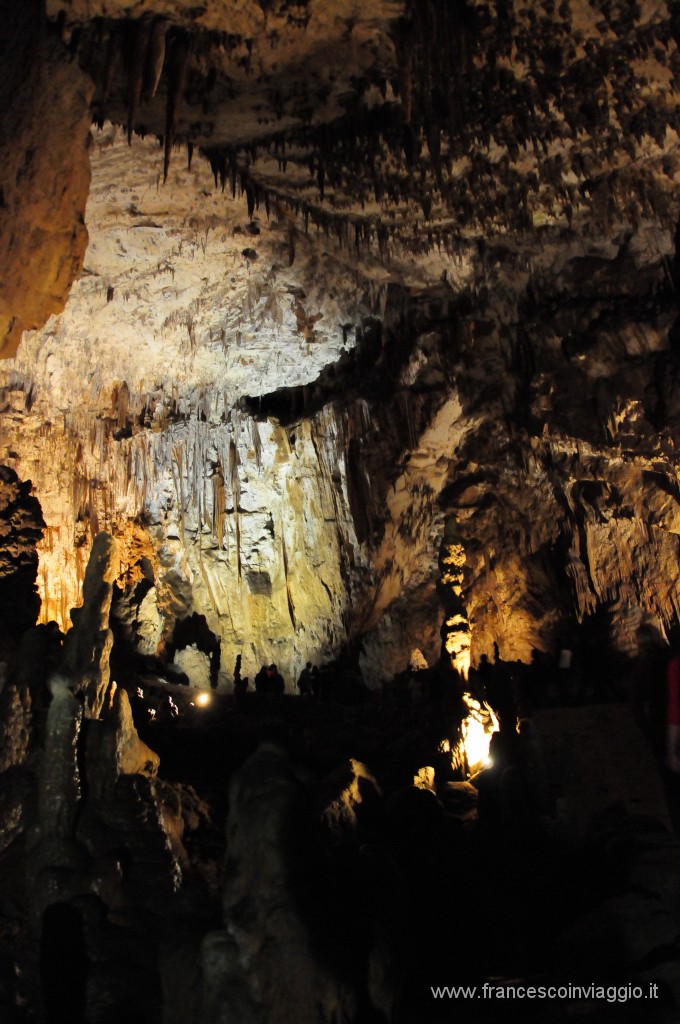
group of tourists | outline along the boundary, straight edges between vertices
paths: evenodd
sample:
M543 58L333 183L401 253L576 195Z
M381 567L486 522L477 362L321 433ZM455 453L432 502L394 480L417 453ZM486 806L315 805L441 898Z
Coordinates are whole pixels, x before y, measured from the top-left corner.
M364 698L369 693L356 669L345 663L330 664L319 667L308 660L297 678L295 686L298 695L306 699L326 701L337 700L353 702ZM253 688L257 695L283 695L286 691L285 681L276 664L263 665L254 677ZM250 691L250 678L242 676L242 656L238 654L234 670L234 694L239 699Z

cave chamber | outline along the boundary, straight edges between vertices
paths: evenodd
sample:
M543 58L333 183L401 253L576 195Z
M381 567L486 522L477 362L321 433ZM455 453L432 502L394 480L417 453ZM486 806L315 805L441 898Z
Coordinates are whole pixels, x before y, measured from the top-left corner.
M0 905L0 1020L5 1024L439 1024L512 1020L520 995L527 1020L680 1021L680 766L676 650L680 612L679 136L680 16L673 0L245 0L68 0L0 0Z

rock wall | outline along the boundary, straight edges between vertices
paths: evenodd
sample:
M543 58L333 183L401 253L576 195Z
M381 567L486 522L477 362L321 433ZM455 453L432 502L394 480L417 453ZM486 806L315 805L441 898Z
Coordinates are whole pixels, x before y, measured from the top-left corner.
M575 620L604 619L603 638L629 653L636 648L635 631L641 619L650 618L663 628L677 620L676 526L677 496L674 371L674 339L677 302L668 271L675 257L672 235L649 224L625 231L609 243L593 242L583 248L564 248L550 269L537 267L510 310L492 299L483 318L468 319L464 348L466 361L459 384L467 413L485 408L488 414L479 430L467 440L456 479L444 494L461 522L470 573L468 609L476 624L474 646L491 654L492 639L497 638L506 657L527 657L529 643L544 650L547 638L558 644L574 634ZM495 296L504 292L501 256L489 283Z
M0 296L0 358L14 355L24 330L41 327L50 315L63 309L71 285L81 267L87 243L84 214L90 179L88 144L90 124L89 103L92 93L91 83L74 64L67 61L65 49L45 23L43 3L29 0L24 4L3 3L0 12L3 25L0 59L4 71L0 77L0 265L4 268Z
M40 600L36 584L38 561L36 546L43 536L44 523L38 499L31 494L32 486L30 481L21 481L14 470L7 466L0 465L0 616L2 623L0 635L3 645L11 641L16 642L21 632L35 623L40 607Z
M3 365L7 457L32 475L42 498L48 528L40 553L41 618L69 627L69 609L77 603L91 541L100 529L111 529L121 542L121 586L130 587L142 577L142 560L150 566L155 593L147 595L140 622L148 653L169 639L176 619L200 611L223 641L223 664L231 669L239 652L250 675L264 661L280 661L290 682L309 656L329 657L344 641L352 584L346 592L347 564L362 560L350 515L343 450L354 427L353 413L330 407L295 429L257 420L243 405L280 386L293 386L299 410L316 405L314 380L325 365L351 349L370 300L370 285L352 273L336 286L326 287L328 255L316 253L308 238L298 238L294 259L289 258L291 228L285 218L247 220L242 204L229 201L214 184L208 165L197 161L191 171L176 167L162 193L148 164L154 147L137 142L131 151L111 127L96 138L94 184L89 207L94 234L85 269L64 315L26 339L20 357ZM194 215L187 216L187 199L202 185L204 198Z
M245 203L223 195L230 168L215 157L173 162L164 188L155 143L149 138L126 147L124 134L108 125L94 137L88 221L93 242L67 308L41 331L25 335L20 352L2 368L5 462L34 483L46 521L39 576L43 619L68 624L93 538L103 528L117 535L123 549L119 586L128 593L128 617L144 654L164 653L177 621L197 612L221 640L223 681L241 653L244 674L275 660L291 684L305 660L326 660L360 639L363 671L371 683L405 668L417 647L431 664L439 656L443 610L439 560L446 527L456 523L465 558L460 585L474 662L497 641L503 657L529 659L531 650L573 645L593 627L617 652L632 653L644 621L665 632L677 619L676 314L677 137L667 124L667 102L657 104L660 120L625 116L621 61L631 38L648 62L650 105L665 82L673 96L677 56L672 39L676 21L643 7L628 21L618 9L597 25L594 10L577 3L563 17L561 46L576 32L575 68L590 75L596 55L611 62L615 103L576 108L569 62L557 77L562 126L553 125L542 156L514 114L502 139L494 106L494 137L510 156L490 169L480 157L464 169L476 202L461 208L456 242L439 234L370 249L371 232L345 227L336 237L323 219L300 217L265 169L269 200L258 209L244 177ZM413 79L417 103L399 148L402 159L425 131L427 82ZM540 78L542 57L528 45L529 12L513 22L518 56ZM497 183L496 206L525 195L518 223L483 205L491 175ZM439 132L451 136L446 176L456 175L460 120ZM444 179L432 135L425 174ZM568 141L581 125L593 132L583 152ZM421 21L410 21L418 48L429 55ZM300 194L324 190L318 166ZM412 47L397 62L418 79ZM492 19L481 34L485 53L495 39ZM145 26L126 27L128 48ZM487 83L495 104L503 75ZM328 153L346 156L345 135Z
M648 621L664 632L678 619L678 489L675 453L677 409L674 337L677 304L667 267L674 258L673 238L647 224L612 241L558 251L557 243L519 256L504 250L471 266L490 283L481 294L460 281L425 290L386 291L382 334L344 353L310 384L301 383L284 355L278 391L243 399L226 410L226 396L178 377L174 407L163 389L152 400L117 384L105 389L100 375L88 403L65 414L65 429L53 422L54 402L45 389L48 377L64 392L80 364L64 330L28 339L25 362L9 365L5 398L23 473L31 473L44 509L48 533L40 554L44 617L64 621L81 584L84 559L97 529L112 529L122 543L121 587L131 588L146 574L154 588L141 594L133 618L145 652L162 651L177 620L198 611L222 642L222 669L229 675L239 652L247 675L264 662L277 661L290 685L306 660L331 659L351 639L362 637L364 675L371 682L404 670L415 647L433 664L440 652L443 608L438 561L447 521L456 521L465 556L461 595L471 626L471 661L498 642L503 658L529 660L532 647L548 651L585 642L594 629L608 649L634 654L638 627ZM103 411L95 402L104 395L116 398ZM46 440L53 454L49 463L40 457ZM27 374L29 352L40 371ZM281 351L286 352L288 334L281 328Z

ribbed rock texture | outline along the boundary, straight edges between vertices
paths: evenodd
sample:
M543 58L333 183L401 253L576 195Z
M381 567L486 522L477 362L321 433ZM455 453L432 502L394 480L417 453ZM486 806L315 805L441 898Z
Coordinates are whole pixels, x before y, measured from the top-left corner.
M3 269L0 293L0 357L13 356L24 330L42 326L47 318L63 308L71 285L82 264L87 242L84 214L90 178L88 147L92 85L74 64L69 64L55 33L47 28L41 3L30 0L23 4L3 3L0 11L3 27L0 55L2 70L0 77L0 264Z
M222 3L129 5L47 5L63 47L94 81L93 111L124 124L133 147L110 125L94 134L88 222L93 241L66 312L24 341L16 359L4 367L4 459L35 484L47 525L39 569L44 618L68 624L93 536L104 527L116 535L123 551L118 586L128 594L126 620L146 656L171 651L176 624L201 615L220 643L223 681L241 653L244 674L275 660L290 685L306 660L329 660L347 647L371 683L404 669L416 647L433 663L445 641L463 663L498 644L503 657L529 659L531 649L598 644L631 654L642 621L665 630L677 620L676 291L678 18L675 5L566 2L558 7L473 2L386 4L363 11L311 2L303 5L245 3L228 15ZM441 577L453 535L458 546L456 609ZM163 153L132 133L162 137Z
M677 992L673 915L649 916L657 894L677 901L676 847L604 800L583 880L574 829L551 808L536 731L524 726L474 791L451 752L464 705L445 673L416 673L450 657L462 671L484 653L529 662L533 649L575 651L572 697L616 696L639 639L670 632L680 619L679 96L680 4L658 0L377 0L83 0L0 3L0 356L0 494L0 1017L11 1022L194 1024L431 1021L442 1006L421 998L438 979L547 976L573 962L575 978L597 962L612 977L625 957L634 978L666 976ZM320 698L226 692L238 664L242 678L275 661L290 692L305 662L337 664L320 682ZM389 680L411 666L409 683L371 696L362 686ZM594 739L606 713L592 713ZM546 675L541 696L559 689Z

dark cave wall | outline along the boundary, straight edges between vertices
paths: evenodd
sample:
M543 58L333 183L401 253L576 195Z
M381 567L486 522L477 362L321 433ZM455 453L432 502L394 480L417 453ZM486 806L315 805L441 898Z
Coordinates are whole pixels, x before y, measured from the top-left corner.
M39 502L31 493L31 481L20 481L14 470L6 466L0 466L0 632L3 644L17 643L22 633L36 622L40 607L40 600L36 585L38 566L37 542L42 538L44 523Z
M466 440L447 504L460 516L472 575L468 584L470 614L477 624L476 650L491 652L492 639L508 637L507 656L528 656L527 643L540 648L572 634L580 619L606 607L611 618L612 647L631 654L636 648L635 631L644 618L667 627L677 620L678 499L675 416L676 401L668 382L674 378L673 332L678 299L669 272L674 256L672 235L647 226L636 232L624 231L609 243L592 244L591 253L572 253L565 237L558 274L534 273L508 314L492 297L480 323L473 318L467 335L475 338L475 362L459 375L460 397L471 414L483 412L483 425ZM490 291L501 284L502 272L498 263Z

